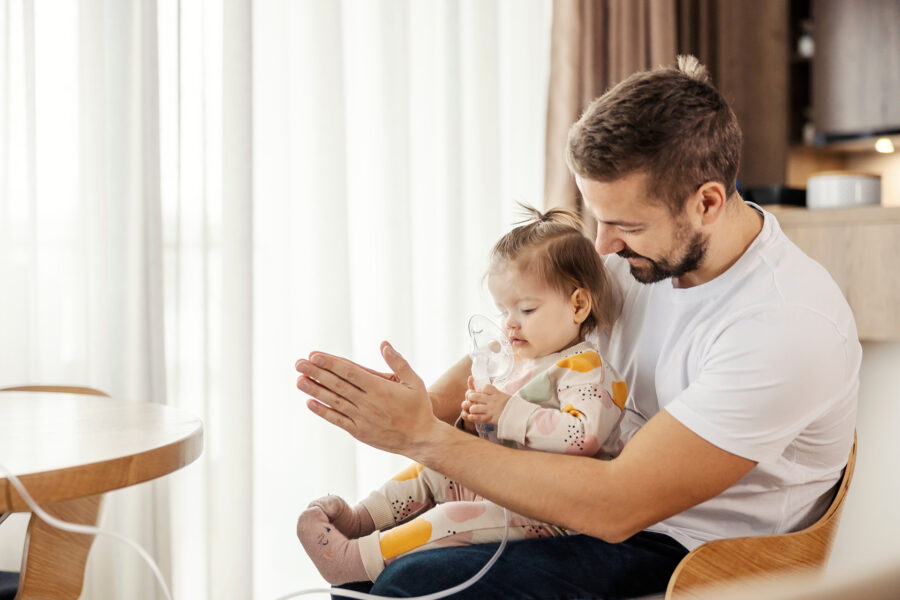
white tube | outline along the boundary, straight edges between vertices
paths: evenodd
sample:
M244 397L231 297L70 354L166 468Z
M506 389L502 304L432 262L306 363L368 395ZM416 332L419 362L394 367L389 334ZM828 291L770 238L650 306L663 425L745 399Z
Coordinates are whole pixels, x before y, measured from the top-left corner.
M437 600L457 593L473 585L483 577L499 558L506 546L508 540L509 526L509 515L508 510L504 508L505 525L502 540L497 550L488 562L474 575L467 580L448 589L419 596L407 598L406 600ZM300 596L321 593L361 600L394 600L389 596L382 596L349 590L335 589L315 588L295 592L280 597L275 600L287 600Z
M66 522L50 515L39 506L27 491L19 479L4 466L0 464L0 471L9 481L31 509L32 513L48 524L62 530L74 533L92 535L106 535L114 538L131 546L149 565L168 600L172 600L172 596L160 570L151 556L139 545L130 539L118 533L91 526Z

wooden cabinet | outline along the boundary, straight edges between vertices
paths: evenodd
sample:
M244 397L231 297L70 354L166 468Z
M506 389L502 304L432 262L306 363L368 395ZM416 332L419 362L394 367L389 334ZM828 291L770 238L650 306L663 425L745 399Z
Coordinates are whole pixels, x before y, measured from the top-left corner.
M813 0L811 17L814 25L815 51L812 67L814 124L816 131L827 136L880 133L900 129L900 0L868 0L857 2L842 0Z
M775 206L764 207L775 215L786 235L811 257L826 268L838 284L853 311L861 340L870 341L900 340L900 270L897 266L900 255L900 207L864 207L848 209L820 210Z

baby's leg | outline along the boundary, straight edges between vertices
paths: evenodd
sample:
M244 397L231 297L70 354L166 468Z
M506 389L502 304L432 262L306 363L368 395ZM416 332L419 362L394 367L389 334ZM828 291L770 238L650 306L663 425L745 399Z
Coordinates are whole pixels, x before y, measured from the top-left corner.
M362 563L369 578L374 581L387 564L404 554L438 547L496 542L502 539L506 521L502 507L488 501L453 501L440 504L414 520L401 524L386 532L375 532L358 540ZM510 513L509 540L516 540L565 535L565 531L560 528Z
M385 530L425 512L439 502L444 501L448 486L454 484L449 479L440 474L417 463L413 463L395 476L361 502L361 506L365 507L370 515L377 530Z
M353 509L341 497L331 495L313 501L300 517L297 526L297 534L302 545L324 578L333 585L368 579L367 573L361 562L357 538L371 534L377 529L388 529L405 520L423 512L435 504L433 489L440 487L437 494L443 500L446 491L454 489L451 481L437 473L414 462ZM378 563L377 573L383 569L383 561Z
M353 509L339 496L327 496L314 501L298 520L297 534L304 548L324 578L333 585L368 579L373 581L388 562L401 553L425 548L412 547L408 550L402 549L413 540L413 547L421 539L422 527L420 518L399 527L395 526L428 511L437 502L450 502L454 504L483 504L483 499L450 479L414 462ZM436 533L432 535L430 530L425 542L429 547L480 542L462 530L456 543L445 534ZM383 547L379 531L390 529L399 534L388 537ZM365 540L366 554L361 556L361 540ZM496 539L502 536L502 509L500 509L500 532Z
M300 515L297 526L297 534L303 547L325 580L332 585L336 585L368 579L368 575L362 563L358 539L349 539L331 522L328 514L319 506L313 505Z
M354 508L349 506L343 498L335 495L330 495L318 499L310 503L309 507L317 506L327 515L331 523L346 537L353 539L372 533L376 528L372 518L365 506L359 504Z

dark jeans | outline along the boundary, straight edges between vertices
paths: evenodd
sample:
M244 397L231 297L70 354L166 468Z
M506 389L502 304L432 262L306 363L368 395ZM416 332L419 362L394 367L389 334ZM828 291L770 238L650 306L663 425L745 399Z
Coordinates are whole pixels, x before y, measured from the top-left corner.
M13 572L0 571L0 600L13 600L17 592L19 573Z
M474 585L449 598L454 600L519 599L609 599L632 598L664 592L673 571L688 551L672 538L658 533L642 532L619 544L611 544L592 537L579 535L510 542L495 565ZM396 597L410 597L447 589L469 578L487 562L496 550L499 544L479 544L421 551L396 560L383 571L375 584L367 583L348 584L345 588Z

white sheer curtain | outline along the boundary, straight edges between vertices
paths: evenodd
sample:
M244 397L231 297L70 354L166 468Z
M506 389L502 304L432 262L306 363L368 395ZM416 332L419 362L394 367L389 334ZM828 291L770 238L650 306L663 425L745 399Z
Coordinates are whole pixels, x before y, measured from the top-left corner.
M129 401L165 401L199 414L205 422L205 452L196 463L160 481L115 494L103 522L146 544L162 563L177 598L262 599L322 583L293 536L296 516L310 499L332 491L356 501L407 461L365 448L307 413L295 384L294 360L314 349L326 349L379 368L378 342L390 339L429 382L466 351L465 324L468 314L493 310L480 284L487 250L516 217L515 200L541 204L551 0L236 0L87 0L67 5L11 0L0 11L0 245L2 383L59 382L93 385ZM96 542L84 598L159 598L137 559L107 540ZM0 567L15 569L14 542L1 546Z
M89 384L127 402L166 402L165 389L160 247L159 144L155 2L146 0L85 0L76 4L9 0L0 6L0 275L4 291L0 296L0 385L32 383ZM108 495L101 523L133 538L156 554L166 569L169 544L164 484L141 486ZM138 559L108 540L99 540L91 553L85 598L152 597L154 581ZM23 516L8 528L12 539L3 543L3 568L17 569Z

